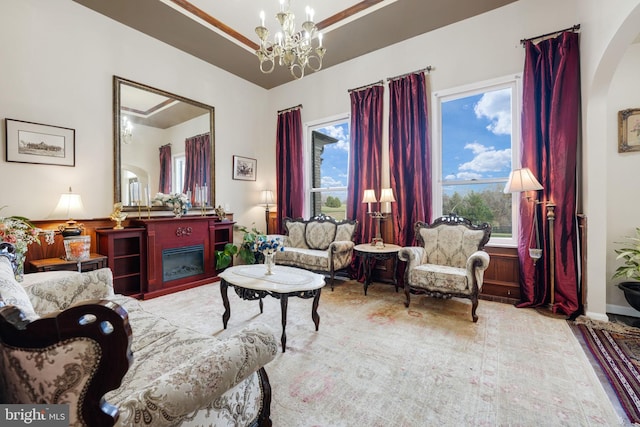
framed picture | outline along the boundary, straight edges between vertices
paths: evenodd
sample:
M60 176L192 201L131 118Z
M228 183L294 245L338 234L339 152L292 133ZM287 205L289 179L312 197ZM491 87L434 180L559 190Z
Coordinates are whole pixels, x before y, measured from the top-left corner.
M75 166L75 130L66 128L10 119L6 118L5 122L6 162L13 162L43 164L67 166Z
M618 152L640 151L640 108L638 109L627 109L618 112L618 129L619 135L618 148Z
M256 179L257 160L255 159L233 155L233 179L240 180L255 181Z

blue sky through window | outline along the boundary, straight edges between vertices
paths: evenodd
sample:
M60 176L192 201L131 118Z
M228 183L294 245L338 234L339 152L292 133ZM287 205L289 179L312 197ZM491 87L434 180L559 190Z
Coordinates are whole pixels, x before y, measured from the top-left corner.
M346 187L348 182L348 177L349 129L348 121L337 124L315 129L314 130L318 132L332 137L338 140L338 142L326 145L322 156L321 173L321 184L322 188L327 188Z
M442 180L447 181L458 181L507 178L511 169L511 88L506 88L442 102L441 106L442 118Z

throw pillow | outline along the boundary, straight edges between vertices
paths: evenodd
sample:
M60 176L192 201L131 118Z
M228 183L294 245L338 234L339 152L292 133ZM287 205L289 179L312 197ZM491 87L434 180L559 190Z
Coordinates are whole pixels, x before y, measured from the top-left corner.
M336 226L334 222L316 221L310 221L307 225L305 235L306 241L310 249L322 250L326 250L334 240L336 232Z
M5 257L0 257L0 298L4 303L6 305L12 305L21 310L27 320L32 321L39 318L35 312L27 294L23 287L15 280L13 269L9 260Z
M290 247L308 249L308 246L305 240L305 233L306 223L301 221L285 220L284 224L287 234L285 238L284 245Z
M349 241L353 240L353 237L355 232L356 224L354 223L348 222L346 223L338 224L335 239L337 241Z

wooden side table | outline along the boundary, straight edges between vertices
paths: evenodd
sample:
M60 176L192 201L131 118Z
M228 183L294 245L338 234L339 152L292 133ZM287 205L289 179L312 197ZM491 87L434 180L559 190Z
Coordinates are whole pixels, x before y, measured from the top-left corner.
M397 255L401 247L397 245L385 243L383 247L378 247L367 243L356 245L354 248L355 254L359 257L364 268L365 277L364 286L364 294L367 295L367 290L371 281L373 261L393 259L392 282L398 292L397 271L398 257Z
M32 260L29 262L31 269L35 272L58 271L78 271L82 272L95 270L101 268L107 267L107 257L103 255L95 253L91 253L89 259L78 262L76 261L68 261L62 258L51 258Z

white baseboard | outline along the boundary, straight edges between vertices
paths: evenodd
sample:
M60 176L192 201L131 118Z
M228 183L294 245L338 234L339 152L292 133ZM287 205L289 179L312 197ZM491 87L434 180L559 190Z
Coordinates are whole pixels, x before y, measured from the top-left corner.
M591 312L586 311L585 316L593 320L605 322L609 322L609 318L606 314Z
M640 312L629 306L624 306L609 304L607 304L606 309L608 313L618 314L621 315L633 317L640 317Z

